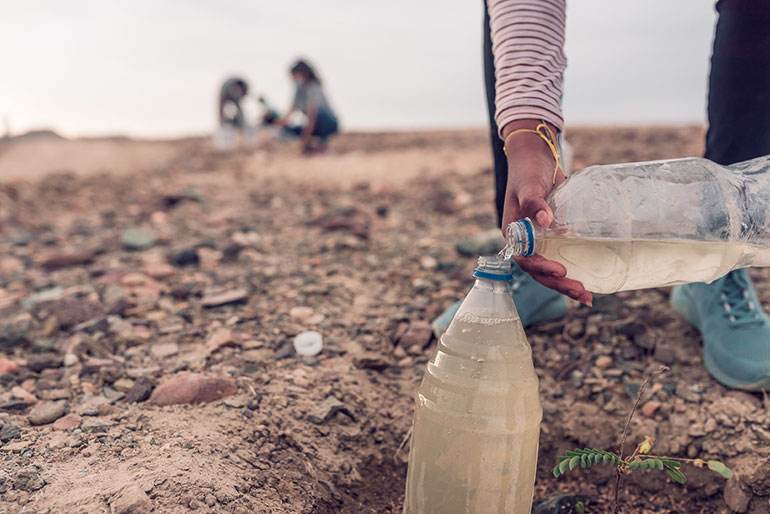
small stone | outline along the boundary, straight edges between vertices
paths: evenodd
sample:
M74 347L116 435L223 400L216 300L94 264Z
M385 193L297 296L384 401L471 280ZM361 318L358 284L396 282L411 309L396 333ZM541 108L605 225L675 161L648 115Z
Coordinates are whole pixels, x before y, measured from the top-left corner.
M128 378L120 378L113 383L113 388L119 392L126 393L132 389L134 384L134 381Z
M58 355L60 354L50 352L50 353L33 354L28 357L26 366L30 371L39 372L45 369L60 368L63 364L63 359Z
M10 441L16 437L20 434L20 429L16 426L7 422L0 427L0 442L6 443Z
M211 402L233 394L238 390L235 382L230 378L222 377L211 374L192 373L175 378L158 387L153 391L149 402L158 405L163 405Z
M110 502L111 514L142 514L151 512L153 508L152 502L143 490L136 484L132 483L124 487L114 496Z
M305 306L296 306L291 308L289 312L289 316L300 321L304 321L306 320L315 314L315 310L313 308Z
M671 365L675 363L677 359L675 349L669 346L662 344L657 344L653 354L653 358L662 364Z
M174 253L170 260L174 266L196 266L200 263L200 259L196 249L192 248L185 248Z
M410 348L411 346L418 345L422 348L424 348L430 343L433 338L433 329L429 323L425 321L412 321L409 324L404 333L400 335L396 341L399 345L405 348Z
M66 353L63 362L65 367L69 367L73 366L79 362L78 356L73 353Z
M211 333L206 342L206 350L208 354L212 354L222 347L231 344L235 343L231 330L227 328L218 328Z
M420 257L420 265L424 270L431 271L436 269L438 265L438 261L433 257L427 255L423 255L425 256Z
M43 488L46 484L45 480L40 475L35 467L29 467L21 470L15 476L13 483L13 488L20 491L32 492Z
M71 394L68 389L60 388L53 389L41 389L37 391L38 397L43 400L62 400L71 398Z
M173 342L164 342L160 343L157 343L151 346L150 350L150 354L156 359L163 359L174 355L178 353L179 349L178 345Z
M239 288L215 294L205 295L201 300L201 305L204 307L215 307L233 303L240 302L248 298L249 294L247 290Z
M0 358L0 375L7 373L14 374L18 372L20 368L18 363L14 361L4 358Z
M156 243L156 239L155 235L148 231L138 228L130 228L123 232L121 236L120 243L123 248L129 250L143 250L151 247Z
M125 401L128 403L132 403L143 402L149 398L153 388L152 384L148 378L144 376L140 376L136 378L131 389L126 394Z
M70 430L79 427L81 423L82 417L74 413L70 413L60 418L53 423L53 429L60 431Z
M595 364L598 369L606 369L613 365L613 359L609 356L603 355L596 358Z
M50 423L58 419L64 415L66 411L66 406L64 402L42 402L33 407L27 417L28 421L33 425L42 425Z
M477 257L480 255L492 255L497 254L500 249L504 246L504 242L501 231L495 228L479 233L472 237L459 242L454 246L461 255L469 257Z
M392 363L379 355L373 354L354 358L353 361L355 366L361 369L368 369L378 371L382 371L391 367Z
M724 397L733 399L744 403L756 409L762 408L762 403L760 399L756 396L750 393L742 391L736 390L732 390L725 392Z
M147 263L143 268L144 273L156 280L161 280L172 277L176 274L176 270L173 266L163 263Z
M25 402L30 404L34 404L38 401L37 397L22 387L18 386L14 386L11 390L12 396Z
M329 396L320 404L311 410L308 416L308 420L312 423L320 425L327 421L338 412L342 412L347 415L352 419L354 419L352 412L340 401L336 398L332 396Z
M661 406L661 402L652 400L647 402L641 407L641 411L643 415L649 418L652 418Z
M294 355L295 351L293 341L289 340L285 340L281 345L276 351L272 357L276 360L282 360L291 356Z
M118 423L106 417L98 416L89 416L83 419L82 419L80 428L85 432L105 432Z
M724 500L731 512L738 513L745 513L747 509L752 496L751 492L743 489L737 474L731 477L727 482L724 489Z
M42 267L50 271L75 266L82 266L90 264L94 259L94 254L90 252L81 252L79 253L60 253L54 254L45 259L41 264Z
M574 387L578 389L583 386L584 380L584 373L579 370L573 370L571 374L571 381Z
M104 307L99 303L85 299L76 297L67 297L56 300L48 301L39 303L32 308L32 313L39 319L45 319L54 316L58 322L60 329L66 330L104 314Z

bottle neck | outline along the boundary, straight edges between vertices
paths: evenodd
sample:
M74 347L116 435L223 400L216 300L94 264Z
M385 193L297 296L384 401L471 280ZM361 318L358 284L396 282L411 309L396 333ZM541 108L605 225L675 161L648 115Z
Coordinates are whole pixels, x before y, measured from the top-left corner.
M524 218L509 224L505 232L506 246L502 251L504 259L509 259L515 256L521 256L528 257L534 254L535 248L535 233L533 225L529 218Z

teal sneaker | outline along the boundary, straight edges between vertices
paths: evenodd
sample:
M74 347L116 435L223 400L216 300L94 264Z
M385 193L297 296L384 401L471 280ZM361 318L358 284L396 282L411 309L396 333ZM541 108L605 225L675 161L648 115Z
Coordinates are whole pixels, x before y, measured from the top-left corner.
M671 304L676 312L700 331L703 339L705 367L713 377L726 386L748 390L770 389L770 317L763 311L746 269L740 269L732 272L711 284L695 283L675 287L671 294Z
M511 288L515 304L521 320L524 327L547 321L551 321L562 318L567 313L567 305L566 298L559 293L542 285L536 281L527 273L521 270L516 264L512 262L512 271L513 279ZM437 339L446 331L454 316L460 307L462 300L458 300L431 323Z

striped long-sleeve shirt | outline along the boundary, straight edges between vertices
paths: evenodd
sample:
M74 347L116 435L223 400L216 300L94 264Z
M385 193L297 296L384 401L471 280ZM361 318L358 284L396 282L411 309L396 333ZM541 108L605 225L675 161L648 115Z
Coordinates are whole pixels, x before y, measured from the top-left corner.
M545 120L560 130L564 127L560 101L562 90L562 78L567 62L564 50L566 11L566 0L488 0L488 6L496 75L496 121L501 134L506 124L514 120L525 119Z

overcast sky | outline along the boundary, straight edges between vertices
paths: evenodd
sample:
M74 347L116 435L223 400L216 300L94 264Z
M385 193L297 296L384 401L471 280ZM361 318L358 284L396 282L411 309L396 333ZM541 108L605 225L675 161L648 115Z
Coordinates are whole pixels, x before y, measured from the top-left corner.
M215 101L220 82L230 74L240 74L249 80L252 88L282 108L290 102L292 87L286 67L299 55L308 57L320 71L330 98L346 129L391 129L482 126L486 121L481 52L482 3L471 0L333 0L317 1L209 0L142 0L106 2L94 0L4 2L0 19L0 115L16 133L32 128L51 127L70 136L122 133L138 136L169 136L210 131L215 121ZM569 124L598 123L704 122L706 83L715 16L712 2L701 0L574 0L568 2L567 55L569 63L565 86L564 110Z

